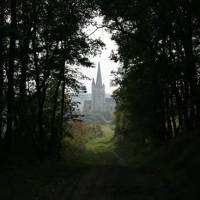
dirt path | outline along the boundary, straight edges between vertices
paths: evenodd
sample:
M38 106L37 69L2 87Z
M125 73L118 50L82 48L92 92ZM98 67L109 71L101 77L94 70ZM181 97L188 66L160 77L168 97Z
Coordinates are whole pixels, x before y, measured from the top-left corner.
M16 171L8 170L8 175L0 176L0 199L5 200L23 200L27 199L34 200L178 200L180 199L175 197L174 193L161 179L157 173L150 171L139 171L127 166L125 161L114 151L113 152L112 144L106 143L98 140L89 144L89 148L87 152L86 161L87 164L68 167L63 164L54 163L54 165L48 163L44 166L36 166L30 169L30 171L25 167L26 171L20 168ZM11 177L8 183L7 177ZM92 159L88 159L88 157L92 157Z
M157 174L150 172L139 172L127 166L125 161L115 152L113 148L113 144L110 142L112 137L113 137L111 131L107 134L109 132L104 132L104 137L100 138L90 141L87 145L87 149L90 151L95 152L96 158L99 158L93 160L96 165L91 165L86 173L80 178L79 182L73 189L72 195L67 199L76 200L170 200L174 199L179 200L176 198L172 198L174 195L158 176Z
M169 200L176 199L172 193L167 187L160 179L157 175L149 173L145 173L137 172L130 168L124 167L107 166L103 167L97 167L92 169L86 174L81 179L79 183L75 189L74 187L74 192L70 199L75 200Z

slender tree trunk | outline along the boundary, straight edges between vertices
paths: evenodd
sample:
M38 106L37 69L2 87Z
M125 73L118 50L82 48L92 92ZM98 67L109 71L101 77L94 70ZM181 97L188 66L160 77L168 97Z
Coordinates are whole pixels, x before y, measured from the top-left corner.
M4 96L3 94L4 88L3 84L4 86L4 78L3 74L4 70L4 43L3 39L4 37L2 33L2 31L0 31L0 142L2 139L2 127L3 123L2 125L3 115L3 107L4 109L3 102L3 96ZM0 27L3 27L4 23L4 11L3 2L0 2Z
M189 113L188 115L189 111L189 105L188 107L189 103L189 85L187 80L184 80L183 84L182 85L182 91L184 91L183 97L184 101L183 105L184 121L185 127L186 129L190 129L190 124Z
M167 138L168 140L172 139L173 135L173 131L171 118L170 111L171 108L170 105L171 107L170 102L170 90L169 85L166 89L166 106L165 104L166 108L166 115L167 131Z
M30 33L30 29L28 11L26 1L23 1L22 4L22 10L23 12L22 16L23 24L23 28L22 32L23 36L22 40L20 42L20 50L21 48L20 54L21 70L20 68L21 73L20 80L20 105L19 116L20 118L19 123L20 133L25 133L26 131L26 121L27 105L26 96L27 88L26 90L27 74L28 65L29 53Z
M173 112L173 114L171 116L172 125L173 129L173 136L174 138L177 134L177 132L178 128L177 130L176 117L175 112Z
M183 104L182 100L181 95L178 88L176 88L178 87L174 85L173 87L175 96L176 96L176 105L177 109L178 125L177 132L178 132L182 131L184 127L183 126L184 122L183 121ZM180 90L181 92L181 87Z
M65 103L65 82L66 84L65 80L65 76L63 73L63 80L62 87L62 91L61 106L60 121L60 136L62 139L63 131L63 119L64 115Z
M190 127L188 128L193 128L196 124L196 119L195 112L196 114L195 107L196 107L198 113L200 104L197 100L197 70L194 58L193 47L193 40L192 42L193 34L193 27L192 16L191 12L190 5L189 1L187 1L188 4L186 8L187 13L184 25L185 30L183 38L183 44L185 52L186 68L185 75L187 83L188 81L189 96L188 103L189 101L190 118Z
M172 82L171 89L170 99L169 102L170 100L171 114L171 118L173 130L173 135L174 137L177 135L178 127L177 129L176 118L177 114L176 107L176 102L174 98L174 91L175 91L174 87L176 87L175 85L177 84L173 83Z
M55 90L54 96L54 100L52 113L51 128L51 140L52 148L55 149L56 149L56 148L58 141L58 135L57 131L55 127L56 114L58 102L58 98L59 90L61 83L61 76L57 83Z
M33 55L35 70L35 79L36 83L37 99L38 103L37 118L37 125L38 129L37 131L38 135L37 139L38 151L39 152L38 156L40 160L43 160L44 152L43 153L44 146L44 142L43 123L43 103L41 91L40 86L40 71L38 63L37 46L37 15L36 4L36 0L33 0L32 2L33 14L33 26L32 41Z
M15 57L16 35L16 0L11 0L11 29L10 40L9 59L8 80L8 84L7 101L7 128L5 138L5 147L6 151L10 151L11 150L13 135L13 126L12 128L14 117L14 100L15 102L14 95L14 75L15 61Z
M51 126L52 124L51 133L51 141L53 146L52 147L57 151L59 146L59 142L61 134L63 122L64 105L64 101L65 83L65 73L64 75L65 67L65 54L63 57L63 62L60 70L60 74L59 79L56 86L54 97L54 101L52 115ZM56 114L58 102L59 89L61 85L62 82L61 104L60 123L57 127L57 130L55 127Z
M158 99L158 106L157 104L159 112L158 113L158 122L159 120L158 127L158 135L161 142L161 143L165 143L167 139L167 131L165 123L165 106L164 108L165 102L165 98L163 92L163 91L158 92L161 94L158 97L159 101Z
M29 25L28 23L29 17L27 11L28 13L26 6L26 2L23 1L22 3L23 21L23 38L21 42L21 47L20 45L21 50L20 54L21 68L20 87L20 94L22 100L26 94L26 82L27 74L28 56L29 45L30 35Z

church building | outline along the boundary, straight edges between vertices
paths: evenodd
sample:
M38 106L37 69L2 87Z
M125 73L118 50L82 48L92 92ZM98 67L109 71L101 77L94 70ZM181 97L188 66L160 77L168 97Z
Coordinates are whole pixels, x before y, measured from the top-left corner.
M102 78L100 62L99 64L98 62L97 78L92 80L91 91L90 98L87 97L89 97L88 94L86 99L86 95L83 101L84 101L84 103L82 111L84 113L103 113L108 112L112 114L115 110L115 104L116 106L114 99L109 95L105 93L105 86L103 83Z
M98 65L98 69L96 82L96 84L94 79L93 78L92 85L92 109L91 107L92 112L104 112L105 110L105 86L102 82L102 77L101 73L100 62Z

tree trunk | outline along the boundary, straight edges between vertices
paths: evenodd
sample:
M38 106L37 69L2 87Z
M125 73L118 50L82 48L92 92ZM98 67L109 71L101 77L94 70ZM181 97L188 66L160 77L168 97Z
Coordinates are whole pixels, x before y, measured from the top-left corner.
M43 123L43 103L40 86L40 71L38 63L37 46L37 15L36 4L36 0L33 0L32 2L33 14L33 27L32 40L33 56L35 71L36 90L37 96L38 105L37 114L37 128L38 126L37 135L37 142L39 155L38 156L39 160L43 161L44 151L43 153L44 146L44 142Z
M5 138L5 149L6 151L10 151L11 150L13 135L13 129L14 111L14 100L15 102L14 95L14 77L15 59L16 36L16 13L16 0L11 0L11 27L10 40L9 55L9 59L8 78L8 83L7 102L7 128Z
M54 101L52 113L51 128L51 139L52 149L56 149L56 147L58 143L58 135L57 131L55 127L56 113L58 101L58 96L59 90L61 83L61 78L60 78L57 83L54 95Z
M3 96L4 86L4 78L3 74L4 70L4 37L2 33L2 31L0 31L0 142L2 138L2 130L3 126L2 128L3 112L4 107L3 104L3 100L4 94ZM0 2L0 27L3 27L4 25L4 11L3 2Z
M20 86L20 97L23 98L26 96L26 85L27 73L27 69L29 54L28 56L29 44L29 40L30 42L29 35L29 27L26 26L28 26L25 18L27 18L27 15L24 14L24 23L23 36L23 40L21 42L21 50L20 57L21 65L21 69Z
M186 66L185 75L186 81L188 82L189 88L188 86L189 92L189 99L188 99L190 114L190 121L189 128L194 128L194 127L196 124L196 119L195 112L196 114L195 107L196 107L198 113L200 104L197 99L198 99L197 96L197 71L196 64L194 59L193 46L193 40L192 42L193 34L193 28L192 15L189 0L186 9L186 15L184 23L184 35L182 36L184 51L185 49L185 62Z
M60 121L60 131L59 129L60 133L60 137L62 138L63 132L63 119L64 115L65 103L65 86L66 82L65 81L65 77L63 73L63 78L62 89L62 93L61 106Z
M65 55L63 55L63 62L61 66L60 72L59 79L56 86L54 97L54 101L52 115L51 126L52 124L51 133L51 142L53 146L51 147L57 151L60 144L59 144L61 136L63 123L64 105L65 86L65 73L64 75L65 69ZM55 128L56 112L58 103L59 89L61 85L62 82L61 98L60 123L57 127L57 129Z
M26 127L25 127L27 107L26 99L26 91L27 71L28 67L29 53L30 33L30 29L29 20L28 11L27 7L26 2L23 1L22 4L22 8L23 14L22 18L23 22L23 28L22 32L23 38L20 42L20 57L21 67L20 72L21 70L20 83L20 105L19 116L20 118L19 123L20 133L22 133L26 132Z

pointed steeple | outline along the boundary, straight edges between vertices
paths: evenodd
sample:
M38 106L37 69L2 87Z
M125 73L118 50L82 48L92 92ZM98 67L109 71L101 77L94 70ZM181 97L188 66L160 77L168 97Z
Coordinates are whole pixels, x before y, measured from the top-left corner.
M93 87L95 85L95 81L93 77L92 83Z
M98 87L102 87L102 79L101 72L100 61L98 64L98 70L97 75L96 86Z

